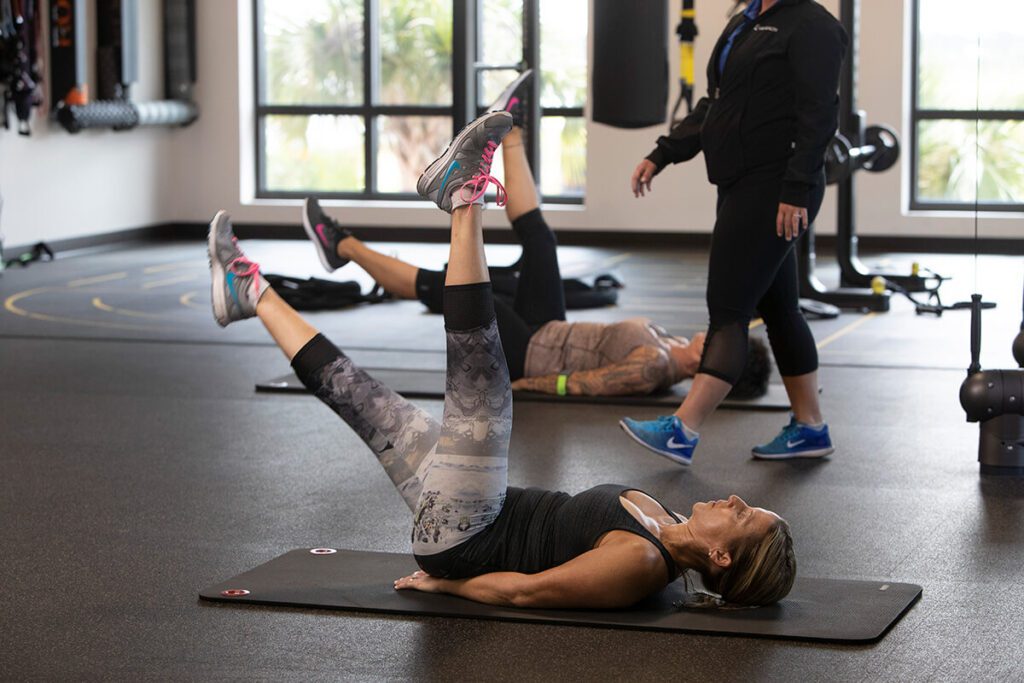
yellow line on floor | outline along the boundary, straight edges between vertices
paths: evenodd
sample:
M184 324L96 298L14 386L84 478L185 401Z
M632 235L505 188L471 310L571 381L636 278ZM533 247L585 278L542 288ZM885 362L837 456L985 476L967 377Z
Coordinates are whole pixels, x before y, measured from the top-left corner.
M60 289L53 287L42 287L40 288L26 290L7 297L4 304L5 309L17 315L31 317L30 312L14 305L17 301L42 292Z
M149 274L167 271L186 266L194 266L201 265L205 267L206 263L203 261L196 263L197 259L191 259L191 260L165 264L143 268L143 273Z
M816 347L820 350L835 340L840 338L877 316L877 312L870 312L830 335L818 343Z
M630 252L625 252L625 253L610 257L606 259L600 264L599 268L611 268L611 267L627 260L634 255Z
M665 311L706 311L706 307L703 303L697 304L691 304L683 302L666 302L662 303L656 302L641 302L626 300L618 303L619 307L634 309L658 310Z
M17 293L7 298L4 305L5 309L17 315L36 320L66 323L96 327L147 331L160 329L151 327L96 321L84 320L59 316L55 316L28 311L16 305L18 301L42 292L63 290L63 287L43 287Z
M208 307L197 304L192 301L195 296L200 292L197 291L193 291L185 294L180 297L179 302L184 306L202 310Z
M104 275L79 279L68 282L66 286L72 288L84 286L101 282L105 282L125 278L127 275L126 271Z
M142 289L149 289L172 285L193 280L197 277L194 273L189 275L183 275L163 280L151 281L143 284Z
M94 297L91 304L96 308L103 311L131 317L154 318L159 318L163 316L156 314L148 313L126 309L115 308L102 301L100 297Z

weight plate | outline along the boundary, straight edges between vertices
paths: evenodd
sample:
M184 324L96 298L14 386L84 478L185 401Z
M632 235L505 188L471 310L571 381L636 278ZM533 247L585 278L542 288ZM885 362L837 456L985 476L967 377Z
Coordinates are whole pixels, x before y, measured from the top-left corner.
M864 145L871 145L875 147L875 152L869 157L865 159L862 165L864 170L874 173L882 172L892 167L900 157L900 145L898 136L895 130L887 126L881 125L871 125L865 131Z
M836 184L850 175L853 171L851 155L851 144L845 136L837 132L827 146L825 158L825 169L827 184Z

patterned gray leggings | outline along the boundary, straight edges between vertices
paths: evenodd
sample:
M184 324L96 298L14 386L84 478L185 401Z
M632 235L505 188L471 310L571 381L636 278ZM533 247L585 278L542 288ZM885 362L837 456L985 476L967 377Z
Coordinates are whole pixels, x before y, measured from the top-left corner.
M471 329L453 330L447 315L447 380L442 423L363 371L322 335L317 335L294 357L292 364L303 383L342 418L372 450L413 514L412 544L415 555L433 555L459 545L489 526L501 511L507 486L507 455L512 422L512 398L507 366L492 311L486 322ZM490 303L490 287L484 290Z

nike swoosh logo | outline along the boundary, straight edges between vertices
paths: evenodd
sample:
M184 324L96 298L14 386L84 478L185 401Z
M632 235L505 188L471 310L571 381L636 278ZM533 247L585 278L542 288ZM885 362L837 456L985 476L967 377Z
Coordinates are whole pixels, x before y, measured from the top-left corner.
M325 246L329 246L330 242L325 233L325 226L322 224L317 224L315 231L320 238L323 245Z
M231 294L236 303L240 306L240 302L235 286L235 281L236 277L234 273L230 271L226 273L226 280Z
M807 439L800 439L802 440L792 441L787 441L787 446L788 448L792 448L804 443Z
M439 189L439 196L443 196L443 192L446 185L448 181L450 176L455 169L461 168L461 167L458 161L454 161L449 168L446 173L442 180L442 183Z
M673 448L677 449L682 448L687 448L692 449L694 445L684 443L680 443L676 441L674 437L670 437L666 444L669 448Z

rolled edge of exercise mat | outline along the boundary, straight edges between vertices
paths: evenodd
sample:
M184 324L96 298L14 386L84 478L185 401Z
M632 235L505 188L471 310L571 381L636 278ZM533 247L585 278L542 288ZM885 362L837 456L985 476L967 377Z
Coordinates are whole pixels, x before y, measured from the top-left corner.
M190 102L175 100L161 100L157 101L135 103L134 105L138 112L139 124L143 126L156 125L173 125L188 126L198 118L199 114L197 106Z
M111 128L117 130L124 130L132 128L139 124L139 113L132 103L125 101L97 101L83 105L64 105L59 108L57 114L58 121L69 133L76 133L84 129L93 128Z

